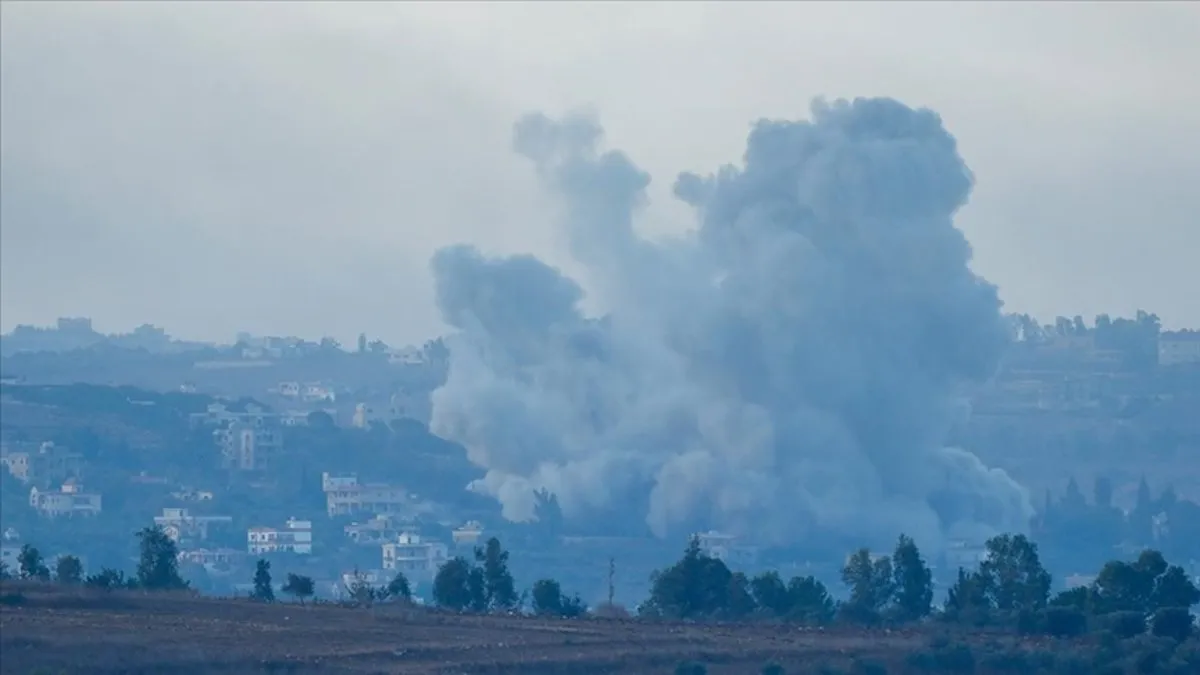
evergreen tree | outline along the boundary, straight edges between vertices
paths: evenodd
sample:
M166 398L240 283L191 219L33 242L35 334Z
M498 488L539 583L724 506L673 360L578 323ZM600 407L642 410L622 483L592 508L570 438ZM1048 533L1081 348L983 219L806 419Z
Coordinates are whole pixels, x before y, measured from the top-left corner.
M256 564L256 569L253 581L254 587L251 598L263 602L274 602L275 598L270 571L270 562L264 559L259 559Z
M895 591L895 606L897 617L902 621L913 621L921 619L929 615L932 607L933 590L932 573L923 559L917 546L911 538L901 535L892 558Z
M587 610L586 604L577 596L569 597L562 592L560 584L556 581L551 579L543 579L536 582L532 589L532 608L536 616L574 618L584 615Z
M78 557L69 555L59 557L56 563L55 577L58 582L69 585L76 585L81 583L83 579L83 570L81 561Z
M833 620L835 613L835 604L825 585L813 576L794 577L789 581L787 589L790 609L787 615L791 619L811 625L824 625Z
M42 555L38 549L26 543L21 549L18 555L19 574L22 579L30 579L44 581L49 581L51 573Z
M148 590L175 590L188 588L188 584L179 576L176 543L158 526L144 528L138 534L140 549L140 558L137 570L138 586Z
M471 585L472 569L468 562L460 557L455 557L443 564L439 569L435 577L432 591L434 602L440 607L461 612L471 609L474 605ZM481 596L484 591L480 588Z
M778 617L787 616L792 610L792 600L787 586L776 571L767 571L753 578L750 583L750 589L756 603L762 610Z
M852 553L842 571L842 580L850 590L850 598L842 607L842 614L849 621L868 624L877 623L892 601L895 593L895 577L890 557L882 557L873 560L868 549L864 548Z
M388 584L386 590L388 597L405 601L411 601L412 597L412 593L410 584L406 576L401 572L397 572Z
M692 538L682 558L669 568L656 572L652 577L651 596L641 609L645 614L684 619L689 619L728 615L733 597L731 590L734 580L733 574L721 560L708 556L701 551L698 538Z
M497 538L493 537L486 542L484 549L476 549L476 559L482 566L487 609L496 612L506 612L516 608L519 600L514 581L508 567L509 552L505 551Z
M976 572L971 572L959 567L956 582L952 585L948 592L943 611L947 618L957 621L964 622L979 623L986 619L992 608L989 596L987 579Z

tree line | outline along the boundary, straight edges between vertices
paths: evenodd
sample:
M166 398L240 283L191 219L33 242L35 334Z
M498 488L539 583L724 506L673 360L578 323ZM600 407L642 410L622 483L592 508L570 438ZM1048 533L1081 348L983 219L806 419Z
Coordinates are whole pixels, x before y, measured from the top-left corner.
M1042 566L1037 545L1025 536L1005 534L987 540L981 560L974 569L960 568L940 607L935 606L933 573L914 540L902 534L890 555L874 555L866 548L850 553L840 573L847 597L836 601L824 583L809 575L784 580L775 570L751 576L730 569L723 560L707 555L694 537L676 563L652 574L650 595L637 609L637 616L648 619L691 620L771 619L814 626L841 623L864 626L894 626L925 621L1012 628L1022 633L1072 637L1101 626L1125 634L1151 633L1182 640L1191 635L1194 619L1189 609L1200 602L1200 590L1181 566L1169 564L1160 551L1144 550L1134 561L1109 561L1090 584L1052 594L1052 575ZM591 613L579 595L566 594L557 580L538 579L527 592L519 592L509 567L509 554L495 536L475 550L473 558L454 557L439 567L432 585L432 601L438 608L463 613L521 613L528 609L537 615L576 618ZM157 526L138 531L140 556L133 576L109 567L87 576L78 557L67 555L56 559L53 572L37 548L26 544L19 553L17 571L0 564L0 575L104 589L186 590L190 585L179 574L177 545ZM376 588L357 573L347 588L351 600L362 603L412 599L412 585L401 571L387 583ZM268 560L257 561L251 598L263 601L276 600ZM316 593L311 577L289 573L281 590L302 602Z

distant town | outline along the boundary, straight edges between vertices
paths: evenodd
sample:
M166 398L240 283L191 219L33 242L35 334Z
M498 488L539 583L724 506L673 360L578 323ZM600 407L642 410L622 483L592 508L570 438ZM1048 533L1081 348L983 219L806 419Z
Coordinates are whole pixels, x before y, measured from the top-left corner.
M394 347L364 334L350 347L333 340L241 334L224 346L177 340L147 324L122 335L100 335L86 318L62 318L51 328L20 326L0 339L0 453L3 500L0 516L3 561L12 569L23 544L34 543L48 557L71 554L90 568L126 567L136 554L131 533L156 524L178 545L181 572L202 593L248 592L256 559L266 558L317 580L317 595L339 597L357 579L383 585L399 571L412 581L417 597L427 594L438 569L456 555L468 555L489 536L500 536L514 555L514 575L527 580L550 575L594 601L612 593L631 600L646 595L651 572L675 559L685 544L563 519L554 494L539 493L538 518L530 523L504 521L496 504L466 488L481 475L462 447L430 434L431 394L445 379L448 351L439 338L418 346ZM1162 331L1158 316L1140 311L1134 317L1059 318L1047 325L1021 314L1009 317L1013 338L1002 368L982 387L961 393L971 412L947 439L1008 472L1033 493L1038 511L1029 528L1056 580L1082 586L1105 560L1153 547L1200 573L1200 331ZM809 541L781 550L721 531L701 531L696 534L703 551L738 569L770 568L836 580L845 552ZM982 557L983 541L953 541L930 562L940 584Z

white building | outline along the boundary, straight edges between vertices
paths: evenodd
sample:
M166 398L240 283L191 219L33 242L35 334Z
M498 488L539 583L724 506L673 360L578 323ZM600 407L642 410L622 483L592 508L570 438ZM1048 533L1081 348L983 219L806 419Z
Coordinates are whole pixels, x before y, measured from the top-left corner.
M330 517L363 514L379 515L392 514L402 515L410 512L412 503L406 490L401 487L384 484L361 484L355 474L336 475L325 472L322 476L322 485L327 501L327 512Z
M697 539L702 553L710 557L721 560L733 567L737 567L756 564L757 558L757 548L741 544L736 536L714 531L694 534Z
M245 471L262 471L271 467L281 456L283 443L282 432L276 419L254 418L243 420L237 420L214 432L214 436L222 454L222 464L224 468Z
M15 576L18 572L20 567L19 562L19 558L21 547L12 545L0 546L0 561L2 561L7 569L8 573Z
M483 534L484 530L482 524L477 521L469 521L462 526L452 531L452 540L455 547L472 548L478 545Z
M177 560L182 563L190 563L200 565L209 568L216 566L231 566L239 563L246 558L246 553L240 550L227 548L217 548L213 549L201 548L180 551L177 556Z
M71 517L89 517L97 515L102 511L102 499L100 494L85 492L81 485L72 480L67 480L58 491L41 491L35 487L30 489L29 504L43 517L55 518L64 516Z
M273 553L293 553L303 555L312 555L312 526L311 521L303 521L290 518L283 528L255 527L247 529L247 550L250 554L257 555Z
M155 524L163 529L167 536L176 542L199 541L206 541L209 537L210 527L229 527L232 523L232 518L228 516L198 516L190 514L187 508L163 508L162 515L154 517Z
M1200 363L1200 331L1178 331L1161 333L1159 337L1158 354L1159 364L1163 366L1171 366Z
M398 536L395 541L382 545L382 566L384 570L402 572L411 579L421 579L430 580L436 575L437 571L448 559L447 547L440 542L423 540L418 534L405 533Z
M394 540L408 529L413 524L407 519L403 519L390 514L385 514L372 517L364 522L354 522L344 527L344 533L349 540L358 545L380 545Z

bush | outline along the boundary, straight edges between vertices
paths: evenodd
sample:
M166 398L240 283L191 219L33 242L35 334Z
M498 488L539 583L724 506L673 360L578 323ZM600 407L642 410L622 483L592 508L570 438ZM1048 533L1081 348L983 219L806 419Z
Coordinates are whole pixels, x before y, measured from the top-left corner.
M703 664L692 661L680 662L676 667L674 671L676 675L706 675L708 669Z
M785 669L780 665L776 663L767 663L761 670L761 675L785 675Z

